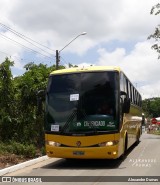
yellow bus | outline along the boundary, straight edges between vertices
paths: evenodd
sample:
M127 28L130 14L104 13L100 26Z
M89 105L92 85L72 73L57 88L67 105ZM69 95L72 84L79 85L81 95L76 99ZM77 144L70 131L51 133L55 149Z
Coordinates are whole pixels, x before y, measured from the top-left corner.
M73 68L58 70L54 71L50 74L46 93L45 114L45 138L46 152L49 157L64 158L68 159L72 158L81 159L116 159L123 155L130 146L137 142L138 144L141 133L142 119L142 111L141 107L142 103L141 95L122 71L119 67L113 66L90 66L92 67Z

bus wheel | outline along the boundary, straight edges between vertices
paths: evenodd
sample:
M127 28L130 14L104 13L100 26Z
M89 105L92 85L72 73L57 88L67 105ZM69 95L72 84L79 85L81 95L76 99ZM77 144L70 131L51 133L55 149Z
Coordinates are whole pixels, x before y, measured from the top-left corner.
M125 155L127 150L128 142L128 137L126 133L125 139L124 148L123 149L123 153L119 158L120 160L124 160L125 159Z
M126 134L125 140L124 153L125 155L127 150L128 144L128 135Z
M136 145L138 145L140 141L140 130L139 130L136 137Z

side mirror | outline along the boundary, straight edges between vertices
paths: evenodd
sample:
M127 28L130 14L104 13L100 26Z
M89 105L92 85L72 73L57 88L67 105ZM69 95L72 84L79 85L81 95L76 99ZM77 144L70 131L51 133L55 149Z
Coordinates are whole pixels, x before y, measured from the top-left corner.
M123 107L123 113L129 113L130 109L130 99L129 98L125 98L124 100Z
M125 96L122 109L123 113L129 113L130 109L130 98L128 98L127 93L123 91L120 91L120 96Z

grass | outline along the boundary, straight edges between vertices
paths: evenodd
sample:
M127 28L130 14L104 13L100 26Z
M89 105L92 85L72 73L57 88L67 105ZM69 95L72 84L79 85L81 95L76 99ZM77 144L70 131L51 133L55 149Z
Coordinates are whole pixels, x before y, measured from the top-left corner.
M37 149L37 147L32 144L24 144L13 141L11 141L7 143L0 142L0 169L2 169L13 165L18 164L25 161L44 155L45 155L45 148Z
M150 134L160 135L160 130L151 130L151 131L147 133Z
M38 149L32 144L24 144L13 141L8 142L10 143L6 143L0 142L0 155L13 154L20 156L23 156L29 158L33 158L37 156L37 155L42 156L40 155L44 155L45 151L44 152L44 148L40 149Z

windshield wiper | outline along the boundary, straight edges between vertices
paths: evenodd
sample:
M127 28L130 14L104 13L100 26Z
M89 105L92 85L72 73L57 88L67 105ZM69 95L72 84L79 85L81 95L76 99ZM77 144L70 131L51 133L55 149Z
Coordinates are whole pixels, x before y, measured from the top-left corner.
M95 126L91 123L89 125L93 130L93 131L96 135L97 131L96 126ZM86 114L85 110L81 110L82 114L84 117L84 119L87 118L87 114Z
M74 110L73 111L64 125L61 130L61 134L63 134L66 130L71 122L71 120L72 122L75 117L77 112L77 110L78 109Z
M78 117L77 112L78 111L76 108L75 111L74 109L72 113L71 113L63 127L62 127L60 132L61 134L65 133L65 132L70 124L74 119L77 114ZM87 115L85 111L83 110L79 110L79 113L83 113L81 114L83 118L83 121L86 117L87 119ZM93 129L92 133L93 131L96 135L97 132L97 130L96 126L94 126L91 122L90 125L89 125L91 129Z

